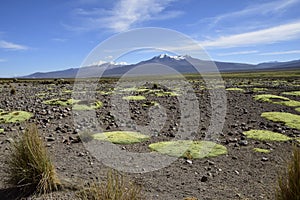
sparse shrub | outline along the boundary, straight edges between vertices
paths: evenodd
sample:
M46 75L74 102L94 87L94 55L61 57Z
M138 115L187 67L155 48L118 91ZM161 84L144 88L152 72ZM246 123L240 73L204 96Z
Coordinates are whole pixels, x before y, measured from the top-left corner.
M78 197L83 200L139 200L143 199L141 192L141 188L138 186L132 183L125 180L124 176L114 171L110 171L107 176L107 180L105 183L95 182L89 184L88 187L85 187L77 193L77 197Z
M289 162L287 167L278 178L278 187L276 193L276 200L300 200L300 148L298 147L294 147L293 155L291 160Z
M29 124L27 127L25 132L17 142L13 143L12 151L10 157L8 161L8 183L18 187L22 187L27 194L28 192L38 194L47 193L54 190L57 190L60 185L60 182L57 177L54 166L51 161L44 144L42 140L39 136L37 127L33 124Z
M10 92L11 95L15 95L16 94L16 90L12 85Z

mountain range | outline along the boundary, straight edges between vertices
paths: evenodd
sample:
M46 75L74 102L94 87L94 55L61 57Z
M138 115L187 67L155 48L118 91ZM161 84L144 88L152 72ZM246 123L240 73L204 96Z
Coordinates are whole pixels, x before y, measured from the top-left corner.
M188 74L199 73L199 68L201 73L210 72L214 72L213 68L216 66L219 72L235 72L275 70L279 70L300 69L300 60L296 60L285 62L271 62L255 64L238 63L228 62L201 60L187 55L175 56L170 56L166 54L161 54L148 60L142 61L136 64L130 64L106 63L78 68L72 68L60 71L44 72L39 72L24 76L21 78L71 78L80 77L80 78L97 77L120 77L126 73L132 76L143 75L155 75L174 74L178 73L183 74ZM198 71L193 67L197 66Z

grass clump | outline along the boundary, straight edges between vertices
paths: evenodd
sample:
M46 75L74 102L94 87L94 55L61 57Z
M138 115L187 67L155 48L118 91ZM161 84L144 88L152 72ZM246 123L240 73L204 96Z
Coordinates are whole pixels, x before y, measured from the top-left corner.
M125 100L138 100L136 101L140 100L144 100L147 99L143 96L140 95L136 96L126 96L122 98Z
M47 193L54 190L57 190L60 185L60 182L57 176L54 166L51 161L45 146L38 133L38 130L35 124L31 124L27 126L25 133L22 136L19 141L13 143L12 151L10 157L8 161L8 183L20 187L24 187L25 191L31 191L37 194Z
M270 153L270 150L261 148L253 148L253 151L261 153Z
M230 91L236 91L245 92L245 90L241 88L228 88L225 90Z
M44 92L40 92L42 93L37 93L36 96L40 98L43 98L47 96L48 94Z
M269 90L266 88L253 88L253 92L263 92Z
M2 128L0 128L0 133L3 133L4 131L4 129Z
M266 130L250 130L242 133L247 136L247 138L255 139L263 141L286 141L291 140L291 138L285 135L278 133Z
M292 100L286 97L276 95L268 94L259 94L261 95L256 95L255 94L254 99L259 101L272 103L277 104L293 107L295 107L300 106L300 102L298 101Z
M278 179L278 187L275 194L276 200L300 200L300 148L294 147L293 154L292 158L287 165L286 169L281 173Z
M165 91L161 91L154 94L159 97L164 96L179 96L179 94L175 92Z
M287 95L300 96L300 91L292 91L288 92L284 92L281 94Z
M227 154L227 149L225 146L217 144L213 142L207 141L199 141L183 140L180 140L176 141L171 141L154 143L149 145L149 148L154 151L171 156L176 157L182 157L190 159L196 159L208 157L215 157L220 155Z
M261 95L256 95L255 94L254 99L259 101L273 103L273 99L286 101L290 100L289 98L281 96L270 94L259 94Z
M110 171L107 176L107 181L102 183L100 182L95 182L91 183L88 187L85 187L76 194L80 199L85 200L141 200L143 199L140 187L126 180L125 180L124 176L116 172L114 172Z
M100 91L98 92L102 95L110 95L114 93L113 91Z
M31 113L23 111L16 111L8 112L0 111L0 123L12 123L21 122L25 121L29 119L33 116Z
M117 144L130 144L142 142L148 140L150 137L137 132L125 131L114 131L110 132L99 133L92 135L93 138L98 140L107 141Z
M298 115L293 114L284 112L265 112L261 114L261 116L269 120L276 122L281 122L285 123L285 125L290 127L293 128L300 130L300 116Z
M78 102L80 100L68 99L50 99L52 100L48 100L44 101L44 104L52 105L61 106L69 106L74 104Z
M290 101L284 101L277 104L279 104L291 107L296 107L300 106L300 102L298 101L292 100L288 100Z
M95 101L91 102L92 101L80 101L74 104L72 109L75 110L93 110L101 108L103 105L103 103L99 101Z

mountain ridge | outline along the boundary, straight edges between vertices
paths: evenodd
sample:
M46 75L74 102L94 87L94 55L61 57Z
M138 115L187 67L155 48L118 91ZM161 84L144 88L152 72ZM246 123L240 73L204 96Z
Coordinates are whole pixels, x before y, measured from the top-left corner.
M54 71L46 72L38 72L25 76L20 77L23 78L74 78L78 77L83 78L87 78L100 76L107 77L118 77L130 72L134 69L143 67L148 66L148 69L152 68L155 69L155 66L160 66L160 68L158 68L157 75L162 73L160 70L163 69L161 66L167 66L170 70L166 69L163 73L170 73L170 71L174 70L182 74L186 74L199 73L194 66L197 66L198 69L201 69L201 73L210 72L207 66L211 66L215 64L220 72L236 72L251 71L272 70L295 69L300 69L300 60L295 60L284 62L265 62L257 64L252 64L232 62L202 60L192 57L188 55L172 56L166 54L162 54L147 60L141 61L135 64L116 64L111 62L98 65L94 65L78 68L71 68L63 70ZM144 74L141 70L140 72Z

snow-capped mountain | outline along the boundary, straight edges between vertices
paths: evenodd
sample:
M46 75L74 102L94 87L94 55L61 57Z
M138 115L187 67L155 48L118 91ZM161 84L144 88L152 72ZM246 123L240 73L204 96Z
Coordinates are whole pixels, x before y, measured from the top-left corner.
M198 73L194 66L202 70L201 72L210 72L210 67L208 66L216 65L220 72L235 72L246 71L269 70L294 69L300 69L300 60L296 60L287 62L277 62L261 63L256 65L250 64L225 62L202 60L186 55L173 56L165 54L161 54L152 58L148 60L142 61L136 64L116 63L112 62L108 63L103 63L101 62L95 63L90 66L79 68L73 68L59 71L47 72L42 73L40 72L25 76L22 78L75 78L79 73L81 77L99 77L100 73L104 77L119 77L130 71L131 71L140 67L143 71L137 72L133 75L144 75L148 73L152 75L155 74L159 75L163 73L160 68L154 68L158 66L166 66L175 71L182 74L187 74ZM146 69L158 69L156 70L148 70Z

